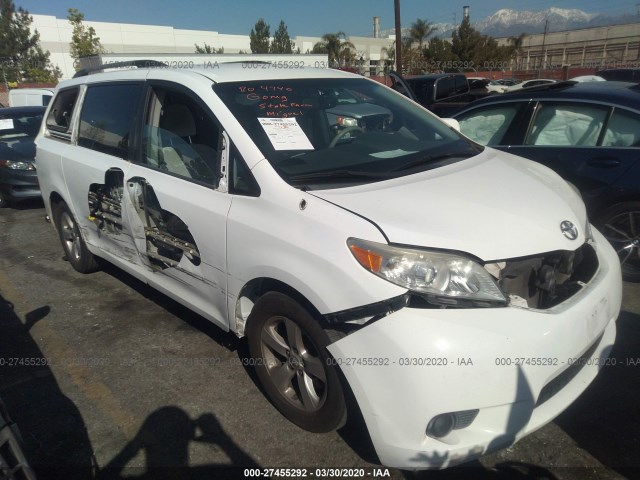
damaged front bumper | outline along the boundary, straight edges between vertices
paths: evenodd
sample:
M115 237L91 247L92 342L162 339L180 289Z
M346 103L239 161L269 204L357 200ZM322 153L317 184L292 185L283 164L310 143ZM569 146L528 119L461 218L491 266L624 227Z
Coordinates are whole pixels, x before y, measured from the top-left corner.
M616 333L615 321L620 311L622 288L619 261L614 251L599 233L594 232L596 241L593 246L599 261L599 269L589 283L578 293L554 307L544 310L515 307L496 308L448 309L402 308L366 325L328 347L335 364L340 366L358 402L377 453L383 465L409 469L442 468L468 461L495 450L506 447L549 422L571 404L587 387L607 361ZM447 428L433 428L443 418L452 420Z

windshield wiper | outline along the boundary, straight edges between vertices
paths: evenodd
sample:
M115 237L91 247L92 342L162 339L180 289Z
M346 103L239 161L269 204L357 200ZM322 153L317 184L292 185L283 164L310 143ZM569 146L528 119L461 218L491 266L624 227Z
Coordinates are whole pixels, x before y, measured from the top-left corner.
M468 153L461 153L449 153L437 155L429 155L425 156L413 161L406 163L395 169L391 170L391 172L395 172L399 171L408 170L415 167L450 158L462 158L460 159L468 158L474 154Z
M388 172L372 172L348 170L333 170L331 171L323 171L305 174L296 175L289 177L289 180L294 182L318 179L333 179L356 178L389 178L390 176Z

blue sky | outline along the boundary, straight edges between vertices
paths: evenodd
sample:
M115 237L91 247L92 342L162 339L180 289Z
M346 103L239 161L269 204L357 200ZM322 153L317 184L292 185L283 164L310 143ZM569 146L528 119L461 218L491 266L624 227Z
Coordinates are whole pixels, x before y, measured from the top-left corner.
M381 29L392 29L394 25L394 0L210 0L206 1L182 0L177 2L150 0L14 0L16 7L23 7L33 14L45 14L65 18L69 7L76 8L83 12L87 20L108 22L164 25L182 29L211 30L227 34L247 34L261 16L271 25L272 34L281 20L285 20L290 36L302 35L320 36L324 33L342 31L349 35L369 36L372 31L372 16L380 16ZM590 13L604 13L619 15L636 11L636 4L639 0L561 0L485 0L481 1L435 0L400 0L402 25L407 27L418 18L426 19L432 23L453 22L455 16L457 23L461 21L463 4L470 6L472 20L479 20L502 8L521 10L543 10L549 7L568 8L578 8Z

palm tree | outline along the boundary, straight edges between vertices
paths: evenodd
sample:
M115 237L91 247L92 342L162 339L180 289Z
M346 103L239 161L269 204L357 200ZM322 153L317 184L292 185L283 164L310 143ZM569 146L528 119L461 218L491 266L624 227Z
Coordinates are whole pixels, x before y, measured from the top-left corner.
M314 45L313 49L313 53L327 53L328 55L330 64L336 64L345 63L353 59L355 47L352 42L346 41L346 34L343 32L338 32L334 33L326 33L321 38L322 40Z
M396 54L395 39L389 46L381 48L381 53L386 57L384 60L384 73L387 74L389 70L395 63L395 56Z
M424 41L438 29L425 19L417 19L412 25L409 31L409 37L412 42L418 42L419 46L419 52L422 52L423 48Z
M523 45L526 34L522 33L517 37L510 36L508 40L510 44L509 46L512 52L512 54L515 58L516 69L520 68L519 67L519 57L522 50Z

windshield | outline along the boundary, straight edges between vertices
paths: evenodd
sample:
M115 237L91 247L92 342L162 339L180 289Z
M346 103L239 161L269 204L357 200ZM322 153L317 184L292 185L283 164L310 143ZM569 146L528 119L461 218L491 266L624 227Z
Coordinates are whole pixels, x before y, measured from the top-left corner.
M43 112L36 113L4 114L0 114L0 141L27 140L32 140L37 135L43 116Z
M214 89L249 134L263 154L285 181L293 185L310 189L343 186L372 182L409 174L457 161L477 154L483 149L432 117L413 102L375 82L359 78L349 79L331 79L324 78L224 83L214 85Z

